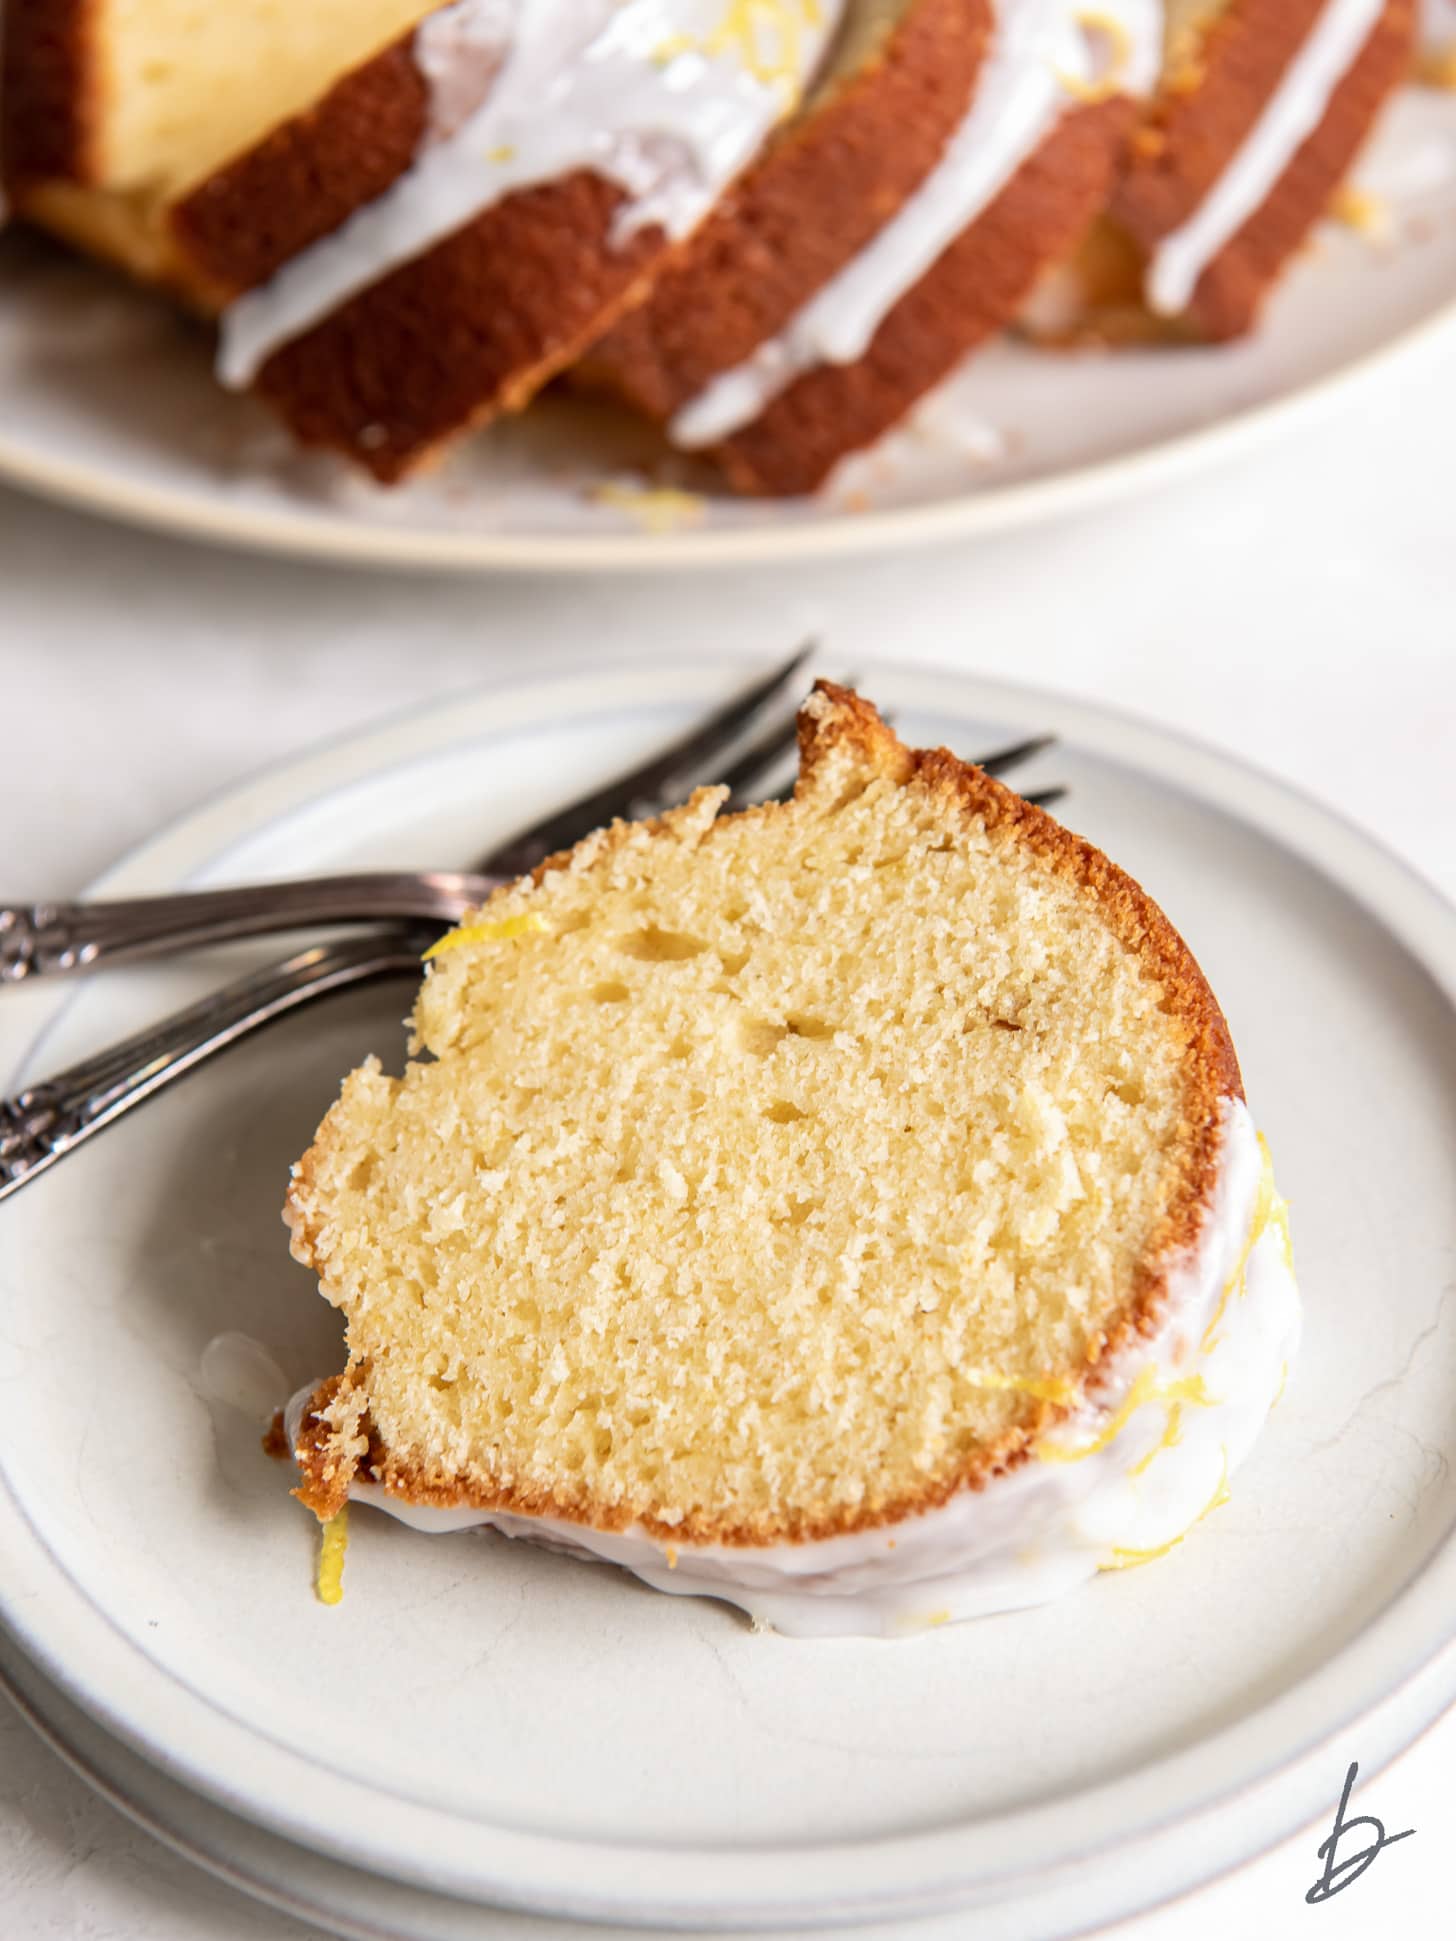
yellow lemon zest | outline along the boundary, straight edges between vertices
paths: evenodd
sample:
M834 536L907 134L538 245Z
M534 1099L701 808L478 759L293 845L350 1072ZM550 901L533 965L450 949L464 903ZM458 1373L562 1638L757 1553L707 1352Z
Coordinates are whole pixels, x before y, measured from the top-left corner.
M975 1370L967 1373L965 1378L972 1386L989 1390L1013 1392L1061 1405L1069 1404L1076 1400L1079 1392L1075 1384L1064 1378L1021 1377L992 1370Z
M496 164L505 164L515 159L517 152L515 146L508 144L501 144L488 151L487 160Z
M452 929L434 943L423 955L426 962L445 951L480 943L513 940L525 934L546 932L548 927L544 917L533 912L500 920L482 922Z
M1111 58L1103 74L1091 80L1057 70L1057 80L1064 90L1081 101L1094 104L1107 99L1118 92L1131 63L1133 48L1130 33L1123 22L1106 13L1090 9L1077 13L1073 18L1086 34L1101 33L1112 42Z
M1099 1565L1099 1571L1113 1571L1139 1567L1169 1553L1184 1542L1185 1531L1162 1545L1142 1550L1114 1548L1110 1560Z
M1165 1450L1176 1446L1182 1440L1182 1402L1176 1400L1169 1409L1162 1437L1132 1469L1129 1473L1134 1476L1143 1474L1151 1465L1157 1456Z
M717 25L702 37L679 33L665 38L654 50L652 59L663 66L689 51L713 58L726 56L737 59L749 75L760 83L778 90L785 97L785 107L790 107L800 91L805 65L804 34L820 26L823 17L820 0L729 0Z
M1289 1364L1286 1359L1281 1365L1280 1381L1274 1397L1270 1405L1271 1412L1278 1404L1281 1399L1287 1384L1289 1369Z
M1099 1569L1105 1571L1138 1567L1165 1555L1182 1543L1187 1532L1230 1499L1227 1474L1227 1449L1223 1447L1220 1479L1213 1493L1203 1508L1183 1532L1161 1545L1146 1549L1113 1547L1110 1561L1100 1564Z
M608 481L592 487L588 495L593 502L622 510L633 517L647 532L660 533L701 522L705 514L705 502L701 495L671 487L643 487Z
M1328 205L1328 213L1331 218L1360 235L1376 240L1384 238L1389 232L1389 213L1385 200L1370 191L1346 182L1335 192Z
M331 1606L341 1603L343 1595L343 1569L348 1540L348 1508L346 1504L322 1528L316 1578L316 1594L320 1602Z
M1139 1373L1121 1406L1092 1441L1076 1448L1062 1447L1045 1440L1037 1445L1035 1453L1042 1461L1075 1462L1083 1460L1107 1447L1121 1431L1136 1410L1148 1402L1186 1403L1200 1407L1213 1406L1216 1398L1210 1395L1200 1373L1159 1385L1157 1364L1149 1363Z
M1247 1292L1247 1266L1253 1251L1270 1227L1278 1234L1285 1266L1292 1273L1293 1259L1288 1220L1288 1203L1279 1195L1274 1181L1271 1155L1264 1134L1257 1135L1261 1159L1261 1169L1249 1231L1234 1270L1223 1288L1217 1307L1202 1337L1200 1348L1206 1353L1215 1345L1219 1328L1230 1300L1236 1293L1241 1300Z

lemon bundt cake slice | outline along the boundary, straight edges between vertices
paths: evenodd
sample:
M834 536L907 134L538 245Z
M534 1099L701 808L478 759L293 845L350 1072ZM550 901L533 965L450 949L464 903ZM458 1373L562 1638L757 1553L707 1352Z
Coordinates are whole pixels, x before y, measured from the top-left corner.
M348 1367L296 1400L289 1419L306 1504L331 1520L352 1496L431 1529L485 1525L619 1563L660 1589L724 1598L790 1633L893 1633L1043 1600L1092 1574L1169 1549L1222 1494L1276 1395L1298 1329L1286 1234L1223 1018L1189 952L1147 896L1093 848L946 751L911 752L853 694L821 684L801 715L801 776L793 801L726 817L713 789L657 823L613 826L499 893L432 958L414 1014L415 1058L397 1080L371 1062L352 1074L294 1174L286 1208L295 1252L347 1320Z
M687 396L679 386L666 416L668 438L682 448L708 450L739 491L784 496L814 491L842 458L875 442L973 350L1014 320L1048 266L1066 257L1108 201L1141 98L1156 83L1161 43L1157 0L1115 0L1091 10L1079 0L993 0L989 33L969 103L934 169L900 205L885 208L873 234L772 333L736 362L722 362Z
M371 56L429 12L434 0L230 0L227 6L205 7L192 0L5 0L0 78L0 172L18 212L142 277L192 292L193 274L169 227L170 210L196 185L322 94L341 74Z
M1218 339L1249 330L1268 291L1325 210L1387 99L1409 70L1414 36L1413 0L1175 0L1169 9L1169 56L1164 85L1109 212L1145 256L1144 301L1158 317L1185 317L1200 336Z
M648 296L594 346L576 376L586 387L607 390L660 421L670 418L723 372L734 368L774 339L813 294L865 247L935 167L967 109L992 22L992 0L850 0L829 66L810 97L704 224L687 249L657 277Z
M1094 335L1116 342L1164 337L1220 341L1251 330L1266 299L1325 211L1388 99L1410 69L1415 30L1415 0L1166 0L1163 78L1107 209L1066 271L1036 296L1028 322L1034 334Z
M844 0L766 0L752 8L709 0L455 0L189 196L175 213L174 232L222 311L221 374L229 384L255 387L302 443L338 450L385 481L397 480L500 411L518 409L649 289L653 277L708 216L821 70L840 22Z

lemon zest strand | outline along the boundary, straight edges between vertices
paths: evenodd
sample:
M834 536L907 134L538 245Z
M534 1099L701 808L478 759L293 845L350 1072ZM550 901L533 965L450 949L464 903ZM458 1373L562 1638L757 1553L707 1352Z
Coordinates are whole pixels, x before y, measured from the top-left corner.
M1076 24L1086 32L1101 31L1113 42L1112 58L1106 72L1099 78L1089 81L1058 69L1055 76L1062 88L1076 99L1092 104L1106 100L1118 92L1131 63L1133 49L1131 35L1123 22L1095 9L1086 9L1073 16Z
M1182 1417L1183 1403L1174 1401L1170 1406L1162 1437L1132 1469L1129 1473L1134 1476L1143 1474L1161 1452L1178 1445L1182 1438Z
M1223 1289L1216 1309L1200 1341L1200 1349L1207 1353L1216 1343L1218 1329L1235 1291L1241 1300L1247 1294L1247 1266L1253 1251L1271 1226L1279 1234L1285 1267L1293 1273L1292 1245L1288 1221L1288 1204L1279 1194L1275 1185L1270 1151L1266 1138L1261 1132L1257 1136L1261 1157L1261 1168L1249 1232L1235 1267Z
M632 517L648 532L663 533L702 522L707 504L701 495L676 488L639 486L607 481L592 487L588 495L592 502L617 509Z
M993 1391L1013 1392L1060 1405L1069 1404L1076 1400L1079 1392L1075 1384L1065 1378L1053 1377L1023 1377L992 1370L976 1370L966 1373L963 1378L972 1386Z
M548 928L545 918L534 912L494 921L485 921L452 929L436 941L423 955L423 961L429 961L443 952L479 943L513 940L525 934L545 932Z
M1109 1561L1099 1565L1099 1569L1105 1571L1135 1568L1164 1556L1181 1544L1190 1530L1229 1500L1227 1449L1225 1445L1221 1449L1222 1460L1220 1479L1208 1502L1183 1532L1161 1545L1146 1549L1114 1547Z
M822 19L820 0L729 0L716 27L701 37L680 33L666 37L653 52L653 59L664 66L686 52L700 53L710 58L728 56L737 58L748 74L762 85L779 88L789 106L799 90L804 62L803 45L805 32L818 27ZM765 30L773 48L772 54L765 51Z
M1157 1380L1158 1371L1155 1363L1150 1363L1141 1370L1121 1406L1091 1442L1076 1448L1063 1448L1044 1440L1038 1444L1035 1453L1042 1460L1058 1462L1077 1462L1101 1451L1121 1432L1136 1409L1149 1402L1187 1403L1199 1407L1213 1406L1216 1400L1208 1391L1201 1373L1185 1377L1160 1386Z
M315 1587L318 1601L331 1606L339 1604L343 1596L343 1569L348 1540L348 1507L346 1503L322 1528Z

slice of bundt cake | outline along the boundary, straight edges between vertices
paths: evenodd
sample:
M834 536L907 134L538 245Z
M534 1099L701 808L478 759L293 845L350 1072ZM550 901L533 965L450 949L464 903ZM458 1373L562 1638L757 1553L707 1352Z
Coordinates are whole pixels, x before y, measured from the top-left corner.
M591 350L576 376L586 387L609 391L659 421L670 418L723 372L736 367L785 328L806 301L868 243L935 167L967 109L992 22L992 0L851 0L828 70L803 106L703 225L689 247L657 277L649 295Z
M353 1496L430 1529L486 1524L620 1563L660 1589L723 1597L788 1632L895 1632L1042 1600L1089 1576L1169 1549L1223 1493L1281 1385L1298 1317L1282 1212L1252 1129L1224 1019L1189 952L1144 892L1091 847L947 751L911 752L853 694L821 684L801 715L801 776L793 802L725 817L713 790L657 823L613 826L498 894L433 956L414 1014L415 1060L394 1080L372 1061L347 1079L287 1195L294 1251L347 1319L348 1368L297 1400L290 1419L305 1503L328 1520Z
M1067 254L1108 200L1140 95L1152 89L1159 68L1160 30L1156 0L1115 0L1090 11L1080 0L998 0L969 106L934 169L782 326L736 363L721 363L691 396L675 395L666 431L677 446L709 450L740 491L781 495L813 491L841 458L874 442L973 349L1013 320L1047 266Z
M1215 340L1242 335L1330 202L1391 94L1410 69L1414 37L1414 0L1167 0L1165 53L1161 85L1107 209L1064 275L1038 294L1028 321L1034 334L1099 336L1114 341L1162 336Z
M169 231L169 211L187 191L319 96L342 73L372 55L431 10L438 0L311 0L293 6L276 0L230 0L227 6L205 7L192 0L5 0L0 68L0 176L19 212L144 278L191 291L190 267Z
M255 386L303 443L340 450L385 481L398 479L498 411L518 409L647 290L654 275L711 211L819 71L840 20L843 0L767 0L750 8L711 0L456 0L190 196L175 213L174 233L223 310L220 370L228 383Z
M1144 299L1155 316L1186 317L1201 336L1222 339L1249 329L1268 290L1326 208L1387 97L1408 72L1412 55L1415 0L1173 0L1165 82L1109 211L1146 257Z

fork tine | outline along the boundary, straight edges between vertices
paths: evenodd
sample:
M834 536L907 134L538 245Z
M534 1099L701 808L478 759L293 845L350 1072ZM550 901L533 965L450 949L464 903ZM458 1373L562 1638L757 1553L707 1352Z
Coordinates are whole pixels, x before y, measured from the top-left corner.
M1028 738L1003 748L976 760L975 764L988 774L998 776L1030 759L1035 755L1054 745L1057 739L1053 733Z
M783 761L796 745L798 706L774 721L731 763L713 778L717 783L728 787L730 793L728 809L735 810L766 798L757 788ZM788 786L792 793L792 780Z
M1046 807L1067 797L1070 792L1066 785L1053 785L1041 790L1026 793L1022 799L1036 806ZM792 797L794 784L791 779L787 784L772 793L759 796L757 801L784 803ZM732 810L748 805L735 795L728 805ZM1046 737L1049 742L1056 737ZM985 763L976 765L986 767Z
M717 756L746 730L765 707L792 682L818 647L812 640L776 668L638 768L585 795L492 852L476 866L483 873L524 874L546 856L575 843L615 817L634 818L656 814L686 798L696 786L716 779L713 770Z

